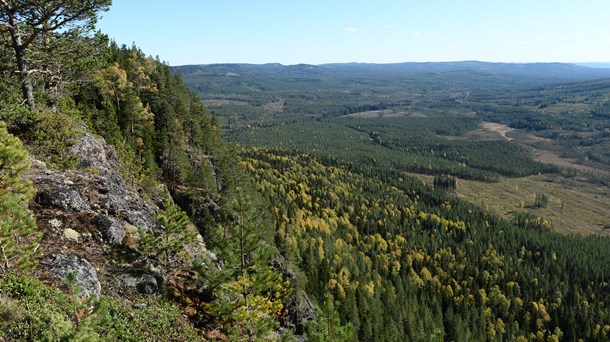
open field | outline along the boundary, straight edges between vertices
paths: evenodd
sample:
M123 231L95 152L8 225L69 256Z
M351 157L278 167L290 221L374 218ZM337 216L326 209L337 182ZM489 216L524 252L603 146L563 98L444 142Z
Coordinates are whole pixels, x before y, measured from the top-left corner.
M419 117L425 117L426 115L422 113L409 113L405 111L385 110L376 110L374 111L370 111L360 112L344 115L343 117L369 118L390 117L402 117L406 116Z
M491 183L460 179L457 194L461 198L480 205L509 219L518 211L528 210L551 221L556 231L571 234L595 234L610 235L610 189L580 180L567 178L554 174L552 175L537 175L519 178L511 178L501 177L499 182ZM549 139L539 137L521 130L513 129L503 124L488 122L482 122L480 127L461 136L444 137L453 140L501 140L514 141L530 149L534 160L580 171L607 174L607 171L578 163L574 159L563 158L552 151L538 147L532 147L533 143L544 141L548 143ZM532 209L536 193L548 195L549 201L547 207ZM428 184L433 184L433 176L410 173Z
M533 155L532 156L535 160L543 163L552 164L562 167L572 168L576 169L580 171L590 172L607 173L607 171L597 168L585 165L579 164L574 160L567 158L563 158L551 151L534 148L532 148Z
M562 233L573 234L589 234L594 233L610 236L610 190L606 187L593 185L589 183L556 175L537 175L520 178L508 178L502 177L498 183L490 183L460 179L458 184L457 193L459 197L482 206L500 215L510 219L514 213L524 210L528 210L551 221L555 230ZM546 194L549 199L548 205L544 208L532 209L536 193ZM434 181L432 176L409 173L430 185Z
M482 122L481 124L482 128L486 130L491 132L496 133L502 138L509 141L513 139L513 138L508 137L507 134L508 133L514 130L514 129L509 127L506 125L497 123L489 122Z
M587 165L579 164L575 159L565 158L550 150L539 147L532 147L536 142L551 142L550 139L539 137L525 131L512 128L504 124L489 122L482 122L480 128L466 133L460 136L443 136L449 140L456 140L487 141L498 140L515 141L531 150L533 159L542 163L551 164L566 168L572 168L581 171L608 174L606 170Z

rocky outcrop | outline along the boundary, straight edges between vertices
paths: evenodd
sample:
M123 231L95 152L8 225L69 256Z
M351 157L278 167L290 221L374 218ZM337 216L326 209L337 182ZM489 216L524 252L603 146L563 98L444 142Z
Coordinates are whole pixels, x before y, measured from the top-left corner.
M77 170L56 170L48 168L43 162L34 161L28 175L37 190L37 194L33 208L39 219L43 218L45 222L54 219L64 218L62 225L63 229L70 228L80 233L87 227L97 228L91 232L109 244L121 244L125 233L125 225L131 225L150 230L154 225L153 214L158 208L154 205L143 200L138 193L130 190L122 176L116 170L119 164L114 147L106 145L104 141L85 133L70 150L80 158ZM75 217L82 218L75 221Z
M68 186L59 182L49 181L46 186L38 191L37 201L43 205L48 206L52 206L65 211L74 211L76 212L89 210L91 209L87 202L80 195L77 191L73 190Z
M27 176L33 183L37 190L37 194L30 206L36 217L38 226L43 232L44 257L39 270L40 276L59 283L71 270L76 270L84 291L83 295L100 294L100 288L113 288L111 292L140 291L146 293L158 293L158 286L154 277L149 276L142 279L119 281L110 276L101 276L98 281L95 271L96 266L108 273L119 269L138 274L147 271L139 269L137 265L121 265L121 260L130 260L135 253L130 247L134 247L133 241L128 248L124 243L129 243L127 238L137 237L137 229L152 230L155 224L152 216L159 207L142 199L138 192L130 190L125 180L116 170L119 165L119 160L113 147L109 146L101 139L85 133L70 150L79 157L80 161L76 170L58 170L49 168L42 162L34 160ZM114 288L123 285L127 287L126 291Z
M108 145L101 139L93 137L91 134L86 133L78 139L73 146L70 147L70 153L79 156L79 162L77 168L78 169L94 168L106 173L109 173L117 169L119 162L118 156L114 147Z
M46 266L48 271L55 279L68 284L72 290L78 289L80 298L98 298L101 294L101 285L97 275L97 271L88 260L69 253L64 254L52 255L45 258L40 264ZM68 280L72 277L72 281Z
M27 175L37 189L35 200L30 203L30 208L35 214L38 226L43 232L42 244L44 253L40 267L36 270L39 278L62 285L68 277L74 276L74 282L83 298L103 294L132 299L133 294L160 295L162 287L178 294L180 298L199 298L201 286L197 274L164 269L154 257L142 255L138 251L139 230L150 231L155 229L154 213L159 209L157 204L170 195L166 187L160 185L153 194L147 193L153 200L146 201L140 196L141 190L128 187L130 183L118 171L120 164L115 150L101 139L85 133L69 150L80 159L76 170L57 170L48 167L42 162L33 159L31 168ZM199 234L198 240L184 246L185 265L191 265L195 260L215 258L205 247Z

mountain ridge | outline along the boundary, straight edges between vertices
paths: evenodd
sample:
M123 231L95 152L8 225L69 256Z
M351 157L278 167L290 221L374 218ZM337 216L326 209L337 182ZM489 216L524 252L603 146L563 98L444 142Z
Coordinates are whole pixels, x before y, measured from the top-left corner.
M356 62L348 63L304 64L287 65L276 63L257 64L243 63L195 64L175 66L170 67L179 74L187 74L196 71L205 74L224 71L240 71L245 74L262 73L277 75L293 74L298 72L308 76L315 75L331 75L387 73L406 73L410 74L431 73L438 73L454 71L480 71L503 74L541 77L545 79L566 80L585 80L610 77L610 69L604 68L594 68L573 63L546 62L526 63L513 63L470 61L458 61L454 62L412 62L390 63L360 63Z

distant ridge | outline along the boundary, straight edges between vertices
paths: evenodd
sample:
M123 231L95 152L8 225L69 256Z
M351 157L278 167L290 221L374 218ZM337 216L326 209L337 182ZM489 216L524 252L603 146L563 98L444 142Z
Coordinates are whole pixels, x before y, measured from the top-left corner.
M592 68L601 68L610 69L610 62L587 62L585 63L573 63L576 65Z
M360 76L383 75L461 72L470 72L513 76L534 79L541 83L568 81L592 80L610 77L610 62L607 68L603 68L604 63L581 63L577 64L565 63L499 63L475 61L457 61L455 62L411 62L382 64L368 63L334 63L315 65L306 64L284 65L276 63L262 64L216 64L176 66L172 68L175 72L184 76L197 74L210 76L231 75L267 75L277 77L288 76L309 77L332 76Z

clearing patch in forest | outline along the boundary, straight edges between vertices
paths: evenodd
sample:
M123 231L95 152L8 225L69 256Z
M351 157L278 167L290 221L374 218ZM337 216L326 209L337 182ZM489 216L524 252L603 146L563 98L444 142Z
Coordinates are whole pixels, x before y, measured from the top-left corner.
M535 214L550 220L555 231L568 234L596 234L610 236L610 191L608 187L593 185L588 182L556 175L537 175L519 178L509 178L501 177L499 182L491 183L458 179L457 196L498 214L510 220L515 212L530 211ZM549 199L547 207L535 209L531 208L537 193L546 195ZM410 173L409 174L429 184L433 184L433 176Z

